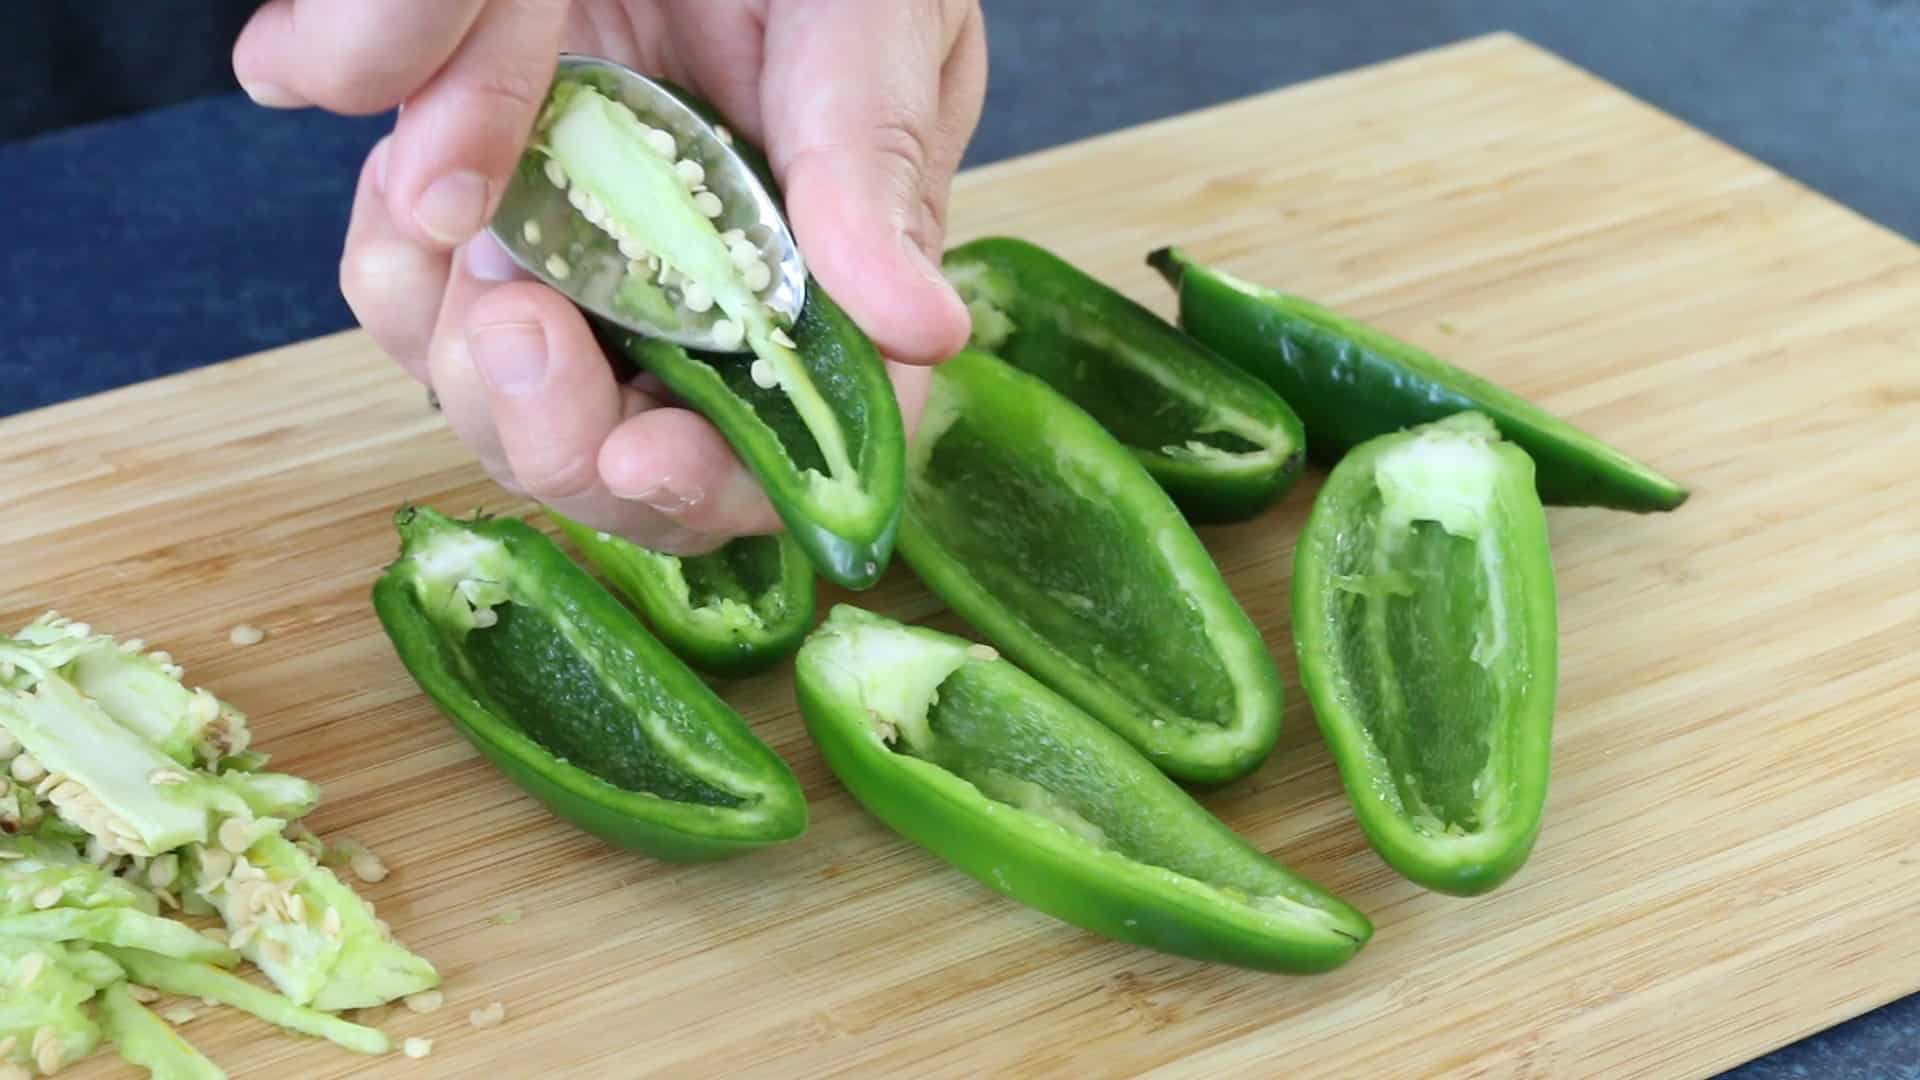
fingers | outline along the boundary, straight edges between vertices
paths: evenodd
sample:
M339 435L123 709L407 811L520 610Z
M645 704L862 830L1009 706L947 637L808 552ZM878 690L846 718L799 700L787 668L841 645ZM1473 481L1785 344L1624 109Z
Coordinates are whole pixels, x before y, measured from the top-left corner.
M232 54L237 81L257 103L273 107L317 105L335 112L363 115L393 108L426 83L454 52L488 0L270 0L254 13L237 40Z
M235 74L256 100L279 107L315 104L340 112L374 112L405 104L387 152L384 186L390 230L432 251L447 251L479 232L493 212L550 82L568 6L564 0L271 0L257 11L234 46Z
M530 281L495 282L477 276L499 252L483 236L460 250L430 350L432 380L449 423L492 475L505 486L589 526L622 535L654 549L689 554L716 548L728 537L778 527L768 504L722 439L705 420L685 410L662 408L646 393L616 384L611 368L580 313L558 293Z
M391 136L378 142L363 166L347 231L340 268L340 288L351 310L379 347L419 381L426 382L429 344L449 274L449 255L420 247L394 225L387 211L384 177Z
M942 69L939 115L932 147L934 154L931 171L930 201L934 204L943 235L952 181L978 125L984 105L989 69L988 43L983 14L977 4L968 0L963 22Z
M721 535L745 535L778 531L782 524L757 480L738 460L719 432L697 413L681 408L655 408L627 419L602 446L598 464L600 475L615 496L648 503L691 531Z
M660 47L647 50L658 54L647 58L650 64L671 79L691 85L723 114L738 133L757 143L763 141L760 91L766 44L765 5L749 3L714 3L710 0L662 0L659 9L663 17L656 31L661 37Z
M975 6L961 0L773 0L769 13L762 98L772 163L782 177L790 218L813 273L889 356L911 363L936 363L965 345L968 314L936 266L944 239L945 191L972 129L984 83L984 44L967 36L978 31ZM942 100L950 86L957 101Z
M495 425L489 390L474 365L465 337L465 316L477 298L498 283L482 275L493 267L485 238L478 238L454 254L448 285L438 314L429 349L429 383L439 401L441 412L453 431L476 457L489 476L517 495L528 494L514 478Z
M496 0L484 7L459 45L433 78L409 97L396 125L388 173L388 208L393 219L425 246L446 250L469 239L488 222L521 152L552 77L567 10L566 0Z

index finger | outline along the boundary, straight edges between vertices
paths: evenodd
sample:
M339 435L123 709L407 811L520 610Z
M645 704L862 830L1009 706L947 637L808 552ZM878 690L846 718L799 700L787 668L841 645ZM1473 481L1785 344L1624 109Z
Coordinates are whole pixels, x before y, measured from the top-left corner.
M393 108L429 81L457 48L489 0L270 0L254 12L234 44L232 59L236 79L257 103L274 107L318 106L340 113L369 114Z
M449 248L468 239L486 225L522 152L553 75L567 10L566 0L497 0L487 6L458 47L425 86L412 95L396 123L389 170L388 199L393 218L410 226L417 240L430 247Z

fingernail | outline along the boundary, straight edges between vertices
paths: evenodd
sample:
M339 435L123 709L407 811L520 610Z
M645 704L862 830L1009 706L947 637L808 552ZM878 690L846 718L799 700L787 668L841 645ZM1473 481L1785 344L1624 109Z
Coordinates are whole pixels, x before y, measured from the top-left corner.
M632 498L654 510L663 513L678 513L690 509L700 501L700 494L696 491L691 493L675 489L663 481L650 486L636 493Z
M542 384L547 366L547 349L543 330L538 324L529 322L510 322L484 325L468 333L468 346L475 368L490 389L505 396L522 396L535 390Z
M465 241L479 231L485 223L489 194L487 181L476 172L463 170L438 179L425 190L416 204L414 214L416 221L424 231L437 240L450 245Z
M509 281L521 276L519 268L490 233L482 231L469 240L463 250L463 265L470 276L482 281L495 282Z
M264 107L280 109L300 108L311 104L301 97L276 84L264 82L251 82L242 84L242 89L253 102Z

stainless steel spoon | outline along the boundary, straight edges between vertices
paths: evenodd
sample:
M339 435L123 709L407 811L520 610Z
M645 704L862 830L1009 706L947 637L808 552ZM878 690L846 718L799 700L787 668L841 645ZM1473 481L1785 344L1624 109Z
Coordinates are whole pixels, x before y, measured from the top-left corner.
M488 229L517 265L594 315L637 334L711 352L745 352L745 347L732 342L722 348L713 326L727 316L716 307L699 314L680 307L678 328L652 326L611 302L627 273L627 261L607 235L573 226L578 217L564 191L547 181L538 169L517 168ZM723 139L713 126L657 82L615 62L578 54L561 54L555 80L584 77L630 107L648 124L671 132L679 148L678 157L695 159L705 168L705 185L722 200L723 214L714 224L719 230L740 229L760 248L774 284L760 295L776 315L791 325L805 303L807 274L790 227L773 196L728 139ZM563 279L549 271L549 258L560 253L567 271Z

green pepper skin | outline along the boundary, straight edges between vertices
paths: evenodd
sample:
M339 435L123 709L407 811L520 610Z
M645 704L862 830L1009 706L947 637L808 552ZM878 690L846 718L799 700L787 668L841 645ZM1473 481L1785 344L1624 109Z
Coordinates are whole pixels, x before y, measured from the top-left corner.
M816 386L833 408L854 461L857 482L824 481L819 452L782 390L757 387L744 358L693 353L673 343L600 328L617 352L660 378L666 387L712 422L761 484L788 531L826 579L849 589L865 589L876 583L888 565L898 528L904 480L904 427L893 388L876 348L817 284L810 282L806 304L790 335Z
M1302 683L1366 836L1383 859L1402 875L1431 890L1463 896L1484 893L1508 880L1527 860L1539 831L1548 784L1557 665L1555 586L1545 516L1534 486L1533 463L1519 447L1500 440L1489 418L1469 413L1365 442L1341 460L1318 495L1297 546L1293 580L1293 624Z
M791 771L706 684L651 635L633 613L533 527L513 519L457 521L425 508L404 508L395 518L403 540L401 557L377 580L373 606L403 665L436 705L491 763L562 818L605 841L672 861L703 861L735 855L797 837L808 819L803 795ZM633 759L684 784L732 797L735 805L710 804L619 786L600 773ZM528 637L507 638L508 650L488 652L484 666L472 660L481 634L507 633L508 616L556 628L537 648L515 648ZM593 713L584 727L564 731L574 752L562 755L527 730L528 722L551 726L566 711ZM478 590L499 622L489 627L475 614L471 590ZM534 688L517 711L505 702L522 685ZM564 676L583 667L595 681L591 688ZM672 752L656 749L660 730L671 735Z
M990 236L951 250L944 259L944 270L974 313L974 345L1043 380L1087 411L1131 450L1192 521L1206 523L1241 521L1253 517L1285 493L1297 479L1305 456L1305 435L1298 417L1279 394L1146 308L1046 250L1023 240Z
M740 677L764 671L794 654L813 623L817 603L814 570L798 546L785 533L738 537L714 552L696 556L679 556L653 551L583 525L547 508L544 512L613 588L643 615L655 634L679 657L703 672L720 677ZM707 595L696 605L689 590L695 582Z
M1372 926L1362 913L1286 869L1228 829L1116 734L1011 664L957 638L840 605L801 649L796 664L796 692L807 728L829 767L862 806L889 827L997 892L1095 934L1173 954L1264 971L1302 973L1327 971L1349 960L1371 936ZM978 783L997 785L1000 794L990 796Z
M1269 384L1298 411L1307 424L1309 456L1326 465L1368 439L1469 410L1485 413L1536 461L1539 493L1546 504L1603 507L1636 512L1670 511L1684 503L1689 492L1677 482L1491 382L1461 370L1420 349L1298 297L1279 293L1195 262L1178 248L1163 248L1147 258L1178 292L1181 325L1190 333Z
M901 554L933 592L1022 667L1126 738L1166 773L1187 783L1220 784L1245 776L1266 758L1278 737L1285 699L1279 673L1258 629L1242 610L1192 527L1135 457L1085 412L1037 379L988 354L968 350L936 368L926 411L909 452L908 498L900 538Z

